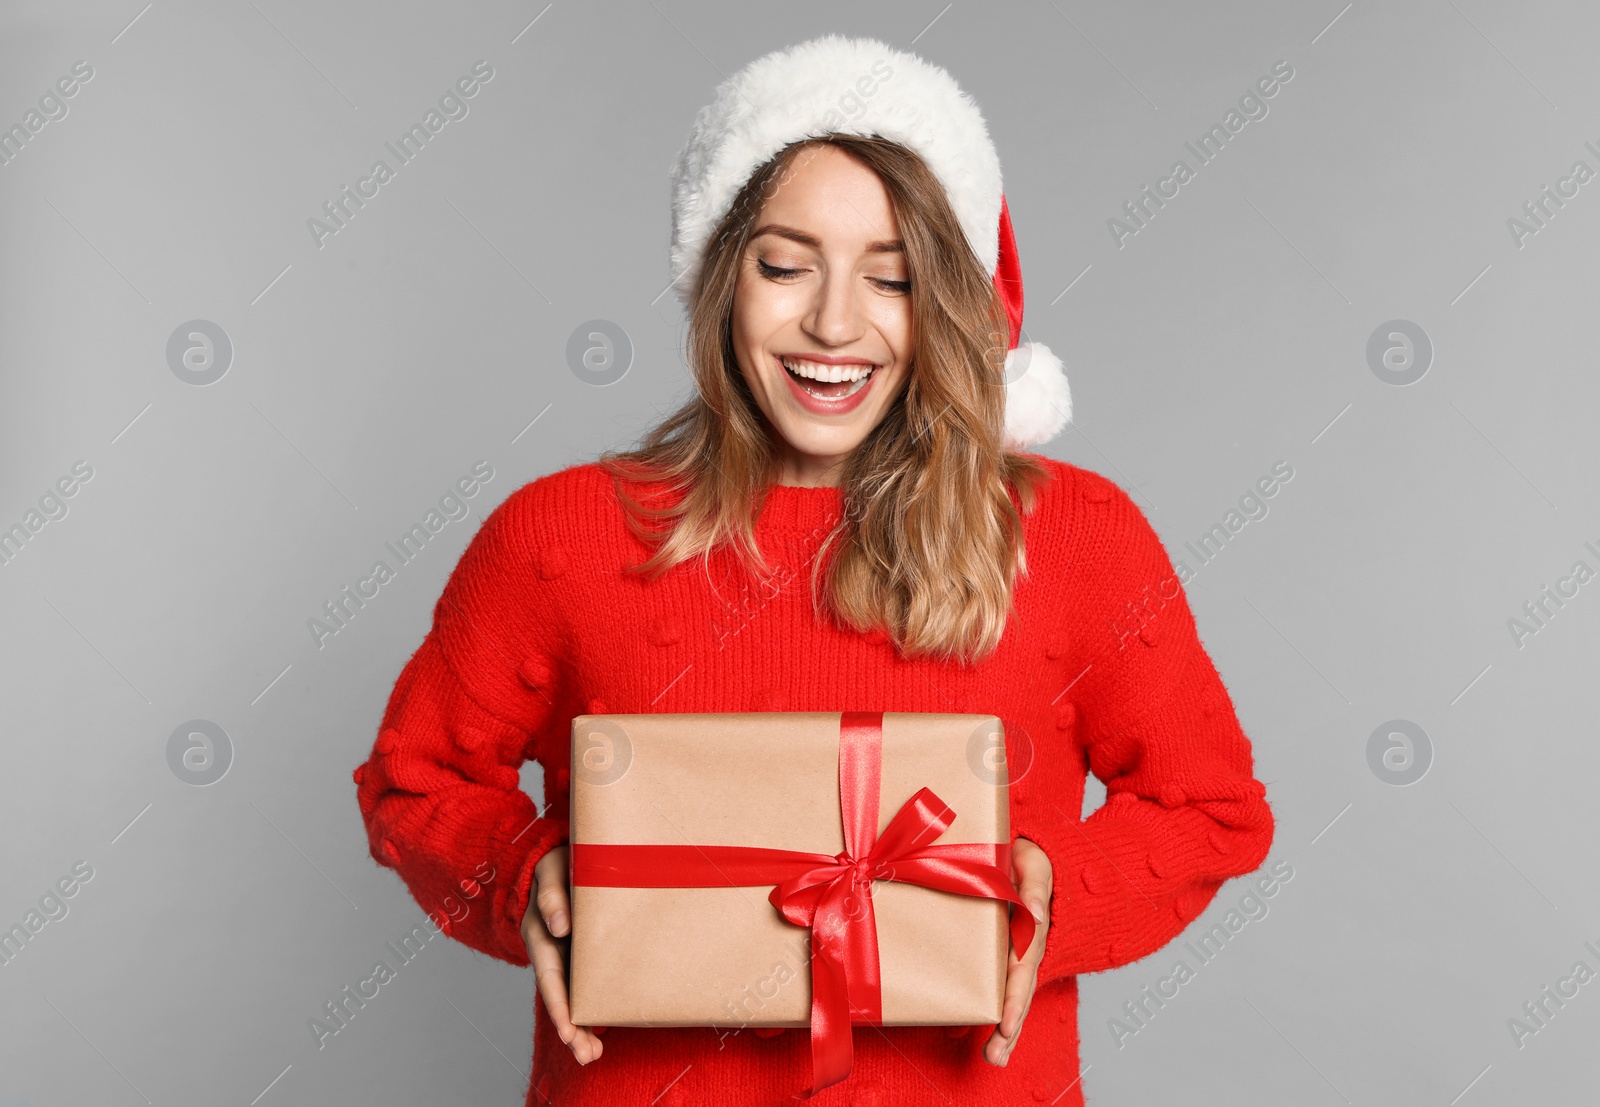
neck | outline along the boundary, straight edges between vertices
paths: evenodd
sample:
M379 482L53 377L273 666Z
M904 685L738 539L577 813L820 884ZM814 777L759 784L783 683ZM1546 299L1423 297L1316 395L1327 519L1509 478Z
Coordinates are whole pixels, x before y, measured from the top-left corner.
M790 448L776 465L773 483L793 487L841 487L846 458L820 458L800 454Z

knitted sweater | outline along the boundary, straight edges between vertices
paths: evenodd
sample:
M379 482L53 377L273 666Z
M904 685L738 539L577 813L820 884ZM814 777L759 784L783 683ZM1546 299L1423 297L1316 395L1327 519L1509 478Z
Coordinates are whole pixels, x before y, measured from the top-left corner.
M432 628L398 677L368 760L353 772L373 859L396 870L435 925L467 946L520 967L530 963L519 930L538 859L567 836L571 718L587 713L885 710L997 714L1004 723L1011 776L1011 832L1040 846L1054 866L1050 927L1032 1005L1008 1066L991 1066L980 1053L993 1027L855 1027L852 1075L812 1099L817 1106L1080 1104L1076 976L1128 964L1165 946L1210 903L1223 881L1258 868L1271 846L1274 822L1229 696L1200 640L1170 559L1141 510L1112 482L1086 469L1037 455L1053 475L1024 524L1028 572L1014 587L1014 610L997 651L971 667L900 658L883 632L845 633L812 614L809 562L844 507L839 489L772 486L757 519L756 539L779 573L765 585L749 580L728 549L682 563L652 583L622 571L650 552L627 528L609 476L595 463L575 465L523 485L485 519L435 604ZM578 1065L536 994L533 1058L525 1105L787 1105L810 1080L809 1029L607 1027L600 1059ZM545 767L544 801L538 808L519 787L519 766L531 757ZM1105 782L1108 800L1086 819L1081 816L1086 770Z

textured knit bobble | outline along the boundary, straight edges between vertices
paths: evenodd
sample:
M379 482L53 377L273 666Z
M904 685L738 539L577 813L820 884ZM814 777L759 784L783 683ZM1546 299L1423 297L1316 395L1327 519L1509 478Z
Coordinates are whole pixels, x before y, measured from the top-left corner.
M649 635L650 639L655 645L664 647L669 646L681 640L684 634L682 623L677 614L670 613L664 613L652 622Z
M519 676L529 688L540 688L551 682L552 674L549 660L545 655L538 653L529 653L522 660L518 669Z
M542 550L539 560L539 572L541 577L546 580L553 580L560 577L566 572L568 564L568 556L565 548L556 544Z

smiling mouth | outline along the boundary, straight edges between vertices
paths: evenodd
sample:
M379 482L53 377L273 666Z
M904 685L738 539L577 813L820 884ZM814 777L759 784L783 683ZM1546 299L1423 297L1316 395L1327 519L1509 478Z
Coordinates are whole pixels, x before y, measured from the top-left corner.
M802 389L821 400L836 401L850 397L864 388L878 366L868 365L830 366L798 359L784 358L780 360L784 368Z

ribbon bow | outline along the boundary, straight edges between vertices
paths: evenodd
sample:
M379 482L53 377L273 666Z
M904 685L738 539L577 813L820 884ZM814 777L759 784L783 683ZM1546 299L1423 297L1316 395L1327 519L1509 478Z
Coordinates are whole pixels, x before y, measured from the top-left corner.
M1022 909L1011 913L1010 938L1019 958L1027 952L1037 924L1010 880L1010 843L931 844L951 826L956 812L924 786L900 807L880 837L877 832L881 778L882 712L842 712L840 723L839 782L845 849L835 855L745 846L570 843L572 884L623 887L696 887L776 884L768 898L788 921L812 930L812 1086L803 1094L808 1098L849 1076L853 1063L852 1023L881 1025L881 976L871 889L875 879L896 880L954 893L1008 901Z

